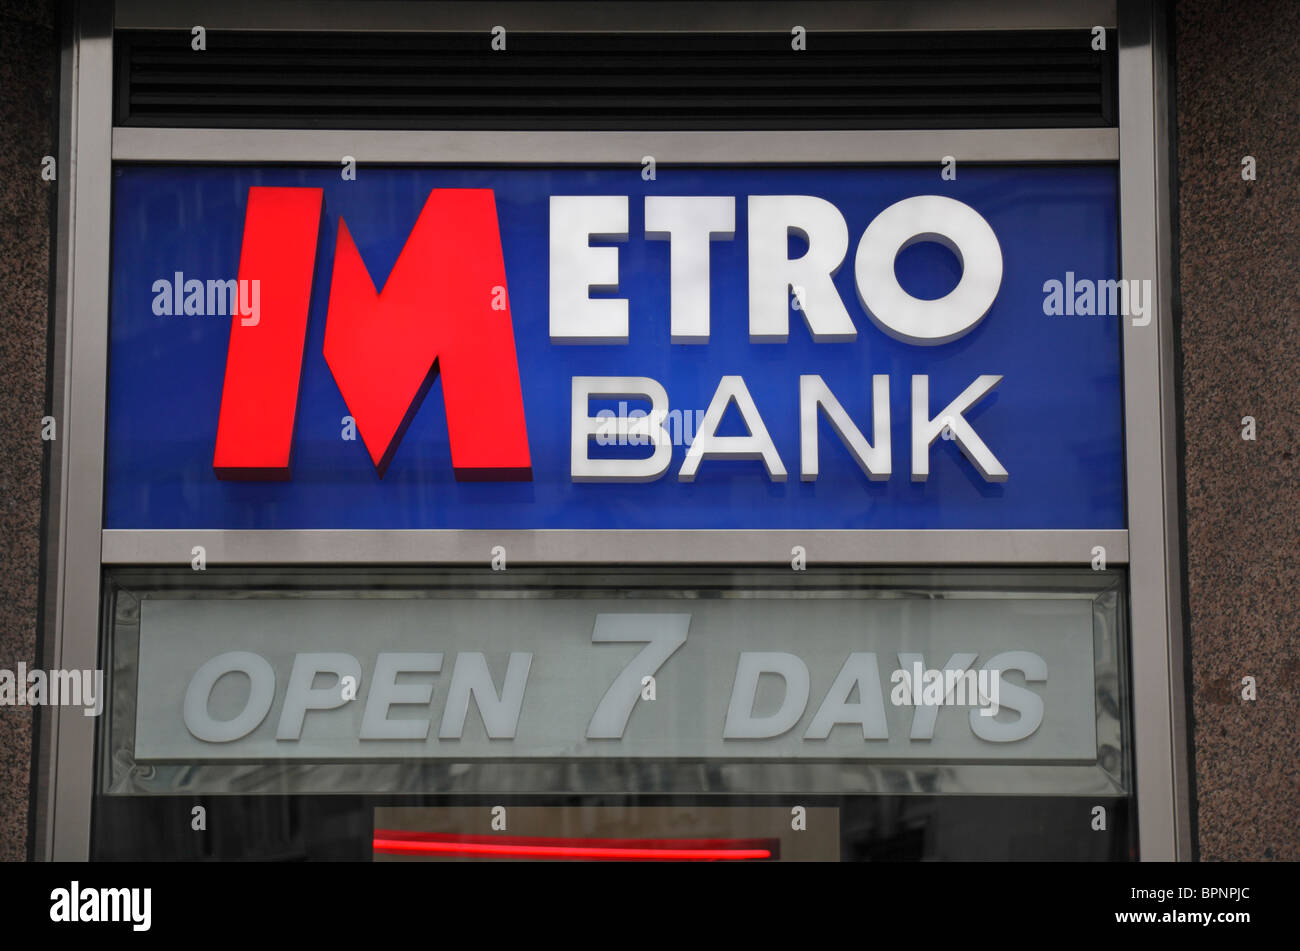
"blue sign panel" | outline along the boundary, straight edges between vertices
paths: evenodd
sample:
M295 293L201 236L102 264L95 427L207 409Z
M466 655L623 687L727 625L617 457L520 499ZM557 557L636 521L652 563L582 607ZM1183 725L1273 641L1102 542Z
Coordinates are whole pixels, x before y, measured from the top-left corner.
M1111 529L1125 527L1120 322L1138 302L1138 288L1117 314L1117 184L1113 167L963 167L956 181L943 181L935 167L659 168L656 180L644 181L638 167L359 168L351 181L334 168L230 167L123 167L115 170L105 520L109 529ZM322 352L341 220L378 291L382 289L434 189L491 189L495 203L531 469L513 481L459 481L453 468L442 379L434 380L381 472L349 419L363 415L348 405ZM183 312L181 283L234 280L239 274L250 188L321 188L323 196L288 476L277 481L220 478L213 459L235 314ZM1001 257L1000 283L984 318L946 343L919 343L872 320L857 283L859 239L882 212L904 199L936 194L968 205L993 231ZM750 295L750 196L810 196L827 202L848 228L848 249L831 280L857 335L814 334L796 292L790 295L788 338L780 342L755 333ZM661 476L644 481L575 481L573 469L574 377L648 378L663 387L671 411L672 459ZM552 196L626 196L627 237L613 242L593 234L589 244L617 248L617 288L580 287L581 296L627 300L627 342L568 343L552 327ZM657 196L734 197L734 238L709 241L707 339L673 343L671 242L646 236L646 198ZM682 470L720 385L739 376L787 476L776 477L759 457L705 455L688 480ZM870 479L822 407L813 419L818 448L816 478L810 478L801 455L801 377L818 376L866 441L873 441L873 378L887 376L890 454ZM963 279L962 253L925 240L899 252L892 268L903 291L920 300L944 299ZM913 436L983 376L1001 378L928 445L928 474L918 479ZM651 445L618 445L614 436L589 441L590 458L645 458ZM650 409L646 399L593 396L589 416ZM733 402L711 436L746 436L755 429ZM973 432L1004 473L982 471L965 452ZM824 239L790 228L787 255L796 260ZM498 422L486 414L473 422L489 437ZM923 377L927 393L917 410L916 381Z

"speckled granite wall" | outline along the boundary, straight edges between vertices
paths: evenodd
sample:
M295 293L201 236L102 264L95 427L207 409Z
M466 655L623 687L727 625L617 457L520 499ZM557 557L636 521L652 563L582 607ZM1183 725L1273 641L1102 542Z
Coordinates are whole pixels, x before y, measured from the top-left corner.
M56 183L41 180L42 157L52 152L57 60L52 0L0 0L0 230L4 248L0 260L0 420L0 581L0 669L15 670L17 663L35 664L41 481L43 451L40 430L45 395L51 216ZM26 857L32 717L30 707L0 707L0 860L20 860Z
M1200 855L1204 860L1300 859L1300 569L1300 381L1300 77L1300 4L1292 0L1182 0L1175 9L1187 530L1195 756ZM1242 181L1242 158L1248 154L1257 160L1257 181ZM1256 678L1258 699L1242 700L1242 679ZM1244 416L1256 419L1256 441L1242 440Z

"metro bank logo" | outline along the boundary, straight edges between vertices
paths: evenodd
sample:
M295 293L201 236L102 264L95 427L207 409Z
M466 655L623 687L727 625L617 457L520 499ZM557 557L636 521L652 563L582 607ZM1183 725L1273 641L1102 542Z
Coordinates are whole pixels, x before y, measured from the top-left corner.
M923 167L722 165L674 168L650 182L624 166L374 166L351 182L325 166L249 165L124 166L114 169L104 517L106 529L598 530L1120 528L1125 524L1120 322L1062 320L1043 316L1043 283L1066 273L1118 278L1118 187L1113 167L969 166L952 182ZM238 296L238 320L177 319L234 312L208 302Z
M435 378L441 374L453 468L458 480L528 481L532 472L495 199L491 189L432 189L382 291L377 291L343 218L339 219L323 354L381 478ZM249 190L238 283L266 286L266 319L233 321L213 463L218 478L287 479L323 194L321 190L255 187ZM904 198L881 211L861 235L854 260L855 285L863 310L883 332L910 345L935 346L964 337L983 319L998 296L1004 270L1001 249L992 227L968 204L936 194ZM852 343L858 332L832 279L846 258L850 243L847 222L832 202L810 195L750 195L748 207L749 338L754 344L788 342L791 300L817 343ZM592 288L619 288L619 251L591 246L591 238L627 240L629 196L550 196L550 342L627 344L627 300L590 297ZM669 412L667 393L657 379L602 376L572 377L573 481L653 481L666 474L672 439L662 425ZM672 244L671 343L709 343L710 244L735 238L735 196L646 196L645 236ZM887 479L893 473L888 375L872 376L873 414L869 440L818 373L798 378L802 436L800 472L805 482L818 479L817 422L823 414L869 480ZM785 481L788 473L742 375L723 375L677 478L689 483L705 458L760 459L772 481ZM1002 381L999 374L981 374L936 415L931 416L928 374L912 376L911 479L928 479L930 447L940 435L955 442L987 482L1005 482L1009 473L963 415ZM917 298L902 287L894 271L897 254L918 241L934 241L955 251L962 266L957 286L939 300ZM609 427L587 413L592 400L612 396L650 401L647 422L618 421L616 434L645 436L655 452L641 460L592 460L587 444ZM748 435L718 436L723 415L735 405ZM791 234L803 235L809 248L793 257L787 245Z
M378 292L343 220L339 225L324 343L325 359L381 478L387 469L402 437L435 379L441 375L453 466L457 480L530 480L531 464L493 191L482 189L433 189L382 291ZM264 318L250 324L233 320L212 466L220 479L288 479L313 273L323 202L321 188L249 188L239 271L240 280L261 280Z

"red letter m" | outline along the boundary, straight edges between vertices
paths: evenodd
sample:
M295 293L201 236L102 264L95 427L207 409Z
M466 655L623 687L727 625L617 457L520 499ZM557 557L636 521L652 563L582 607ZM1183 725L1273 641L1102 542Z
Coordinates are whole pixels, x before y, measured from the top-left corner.
M382 290L377 292L344 221L340 220L324 340L324 356L381 478L434 379L441 375L453 467L457 480L530 480L531 466L493 191L486 189L433 189ZM214 460L216 474L223 479L287 479L322 198L321 189L252 187L249 194L239 274L240 280L261 280L260 312L256 320L233 318Z

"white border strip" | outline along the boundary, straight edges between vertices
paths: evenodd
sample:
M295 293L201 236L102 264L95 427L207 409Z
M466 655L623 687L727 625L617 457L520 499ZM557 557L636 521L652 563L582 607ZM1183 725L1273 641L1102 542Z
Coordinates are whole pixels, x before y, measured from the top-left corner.
M1009 565L1042 564L1083 566L1091 564L1093 547L1104 546L1107 567L1128 562L1128 532L1124 530L1080 531L1004 530L861 531L733 530L724 531L656 530L631 531L529 530L304 530L282 531L219 530L103 531L102 556L105 565L178 565L191 563L193 546L203 546L208 564L489 564L494 546L504 546L510 563L641 564L688 562L714 564L789 564L794 546L803 546L809 563L871 565L968 564Z
M271 162L338 165L341 156L352 155L361 163L621 164L639 167L645 155L654 155L658 165L699 163L704 164L917 163L938 166L945 155L954 155L962 162L1115 162L1120 156L1117 128L833 131L480 131L185 129L114 127L112 135L112 158L120 162L230 163Z

